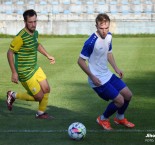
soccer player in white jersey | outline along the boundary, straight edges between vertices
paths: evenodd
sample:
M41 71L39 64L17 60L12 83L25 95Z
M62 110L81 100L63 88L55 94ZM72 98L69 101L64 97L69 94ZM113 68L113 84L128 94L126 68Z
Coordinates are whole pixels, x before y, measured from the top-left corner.
M127 86L122 80L123 76L123 72L117 67L112 51L112 34L109 32L110 20L109 16L106 14L99 14L96 18L96 25L97 31L90 36L85 42L82 50L78 60L78 63L81 68L88 76L88 81L90 85L99 96L103 99L107 101L111 100L104 112L97 119L97 123L102 126L105 130L112 130L111 123L110 125L109 117L113 115L116 111L116 116L114 119L114 123L124 125L124 126L129 128L133 128L135 125L127 120L124 116L124 114L127 108L132 97L132 93ZM108 67L108 63L110 63L112 67L115 71L118 76L117 76L110 71ZM88 61L88 65L87 66L86 60Z

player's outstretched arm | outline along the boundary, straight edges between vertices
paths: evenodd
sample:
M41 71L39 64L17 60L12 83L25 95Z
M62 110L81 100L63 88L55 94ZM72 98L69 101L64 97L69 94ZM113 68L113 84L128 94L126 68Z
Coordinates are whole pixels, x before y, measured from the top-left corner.
M38 50L39 52L48 58L51 64L54 64L55 62L55 58L47 53L47 52L44 47L40 44L39 43Z
M108 60L111 65L115 71L120 77L121 78L123 78L123 74L124 75L122 71L117 67L114 57L112 53L108 53Z

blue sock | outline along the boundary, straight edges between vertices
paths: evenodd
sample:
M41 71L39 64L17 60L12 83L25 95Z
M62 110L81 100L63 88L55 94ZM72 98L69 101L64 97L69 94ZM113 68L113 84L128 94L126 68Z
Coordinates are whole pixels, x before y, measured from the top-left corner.
M124 103L122 107L118 109L118 114L124 114L124 113L126 110L128 106L130 101L124 100Z
M111 102L107 107L104 113L103 114L105 118L108 118L118 110L118 107L113 103L115 102Z

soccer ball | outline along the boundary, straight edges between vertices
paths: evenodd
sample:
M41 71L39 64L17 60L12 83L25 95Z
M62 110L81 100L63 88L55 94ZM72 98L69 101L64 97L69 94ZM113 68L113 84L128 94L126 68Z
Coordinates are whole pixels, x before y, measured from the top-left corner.
M86 127L81 123L79 122L75 122L71 124L68 129L68 134L71 139L75 140L79 140L83 139L86 135Z

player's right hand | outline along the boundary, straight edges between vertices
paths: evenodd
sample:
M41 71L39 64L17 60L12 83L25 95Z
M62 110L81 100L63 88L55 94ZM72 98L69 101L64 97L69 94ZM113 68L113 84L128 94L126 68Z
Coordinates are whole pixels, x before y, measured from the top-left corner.
M94 85L99 86L101 86L102 85L100 80L95 76L92 76L91 79L93 81Z
M12 79L11 77L12 82L18 84L18 74L16 73L12 73Z

